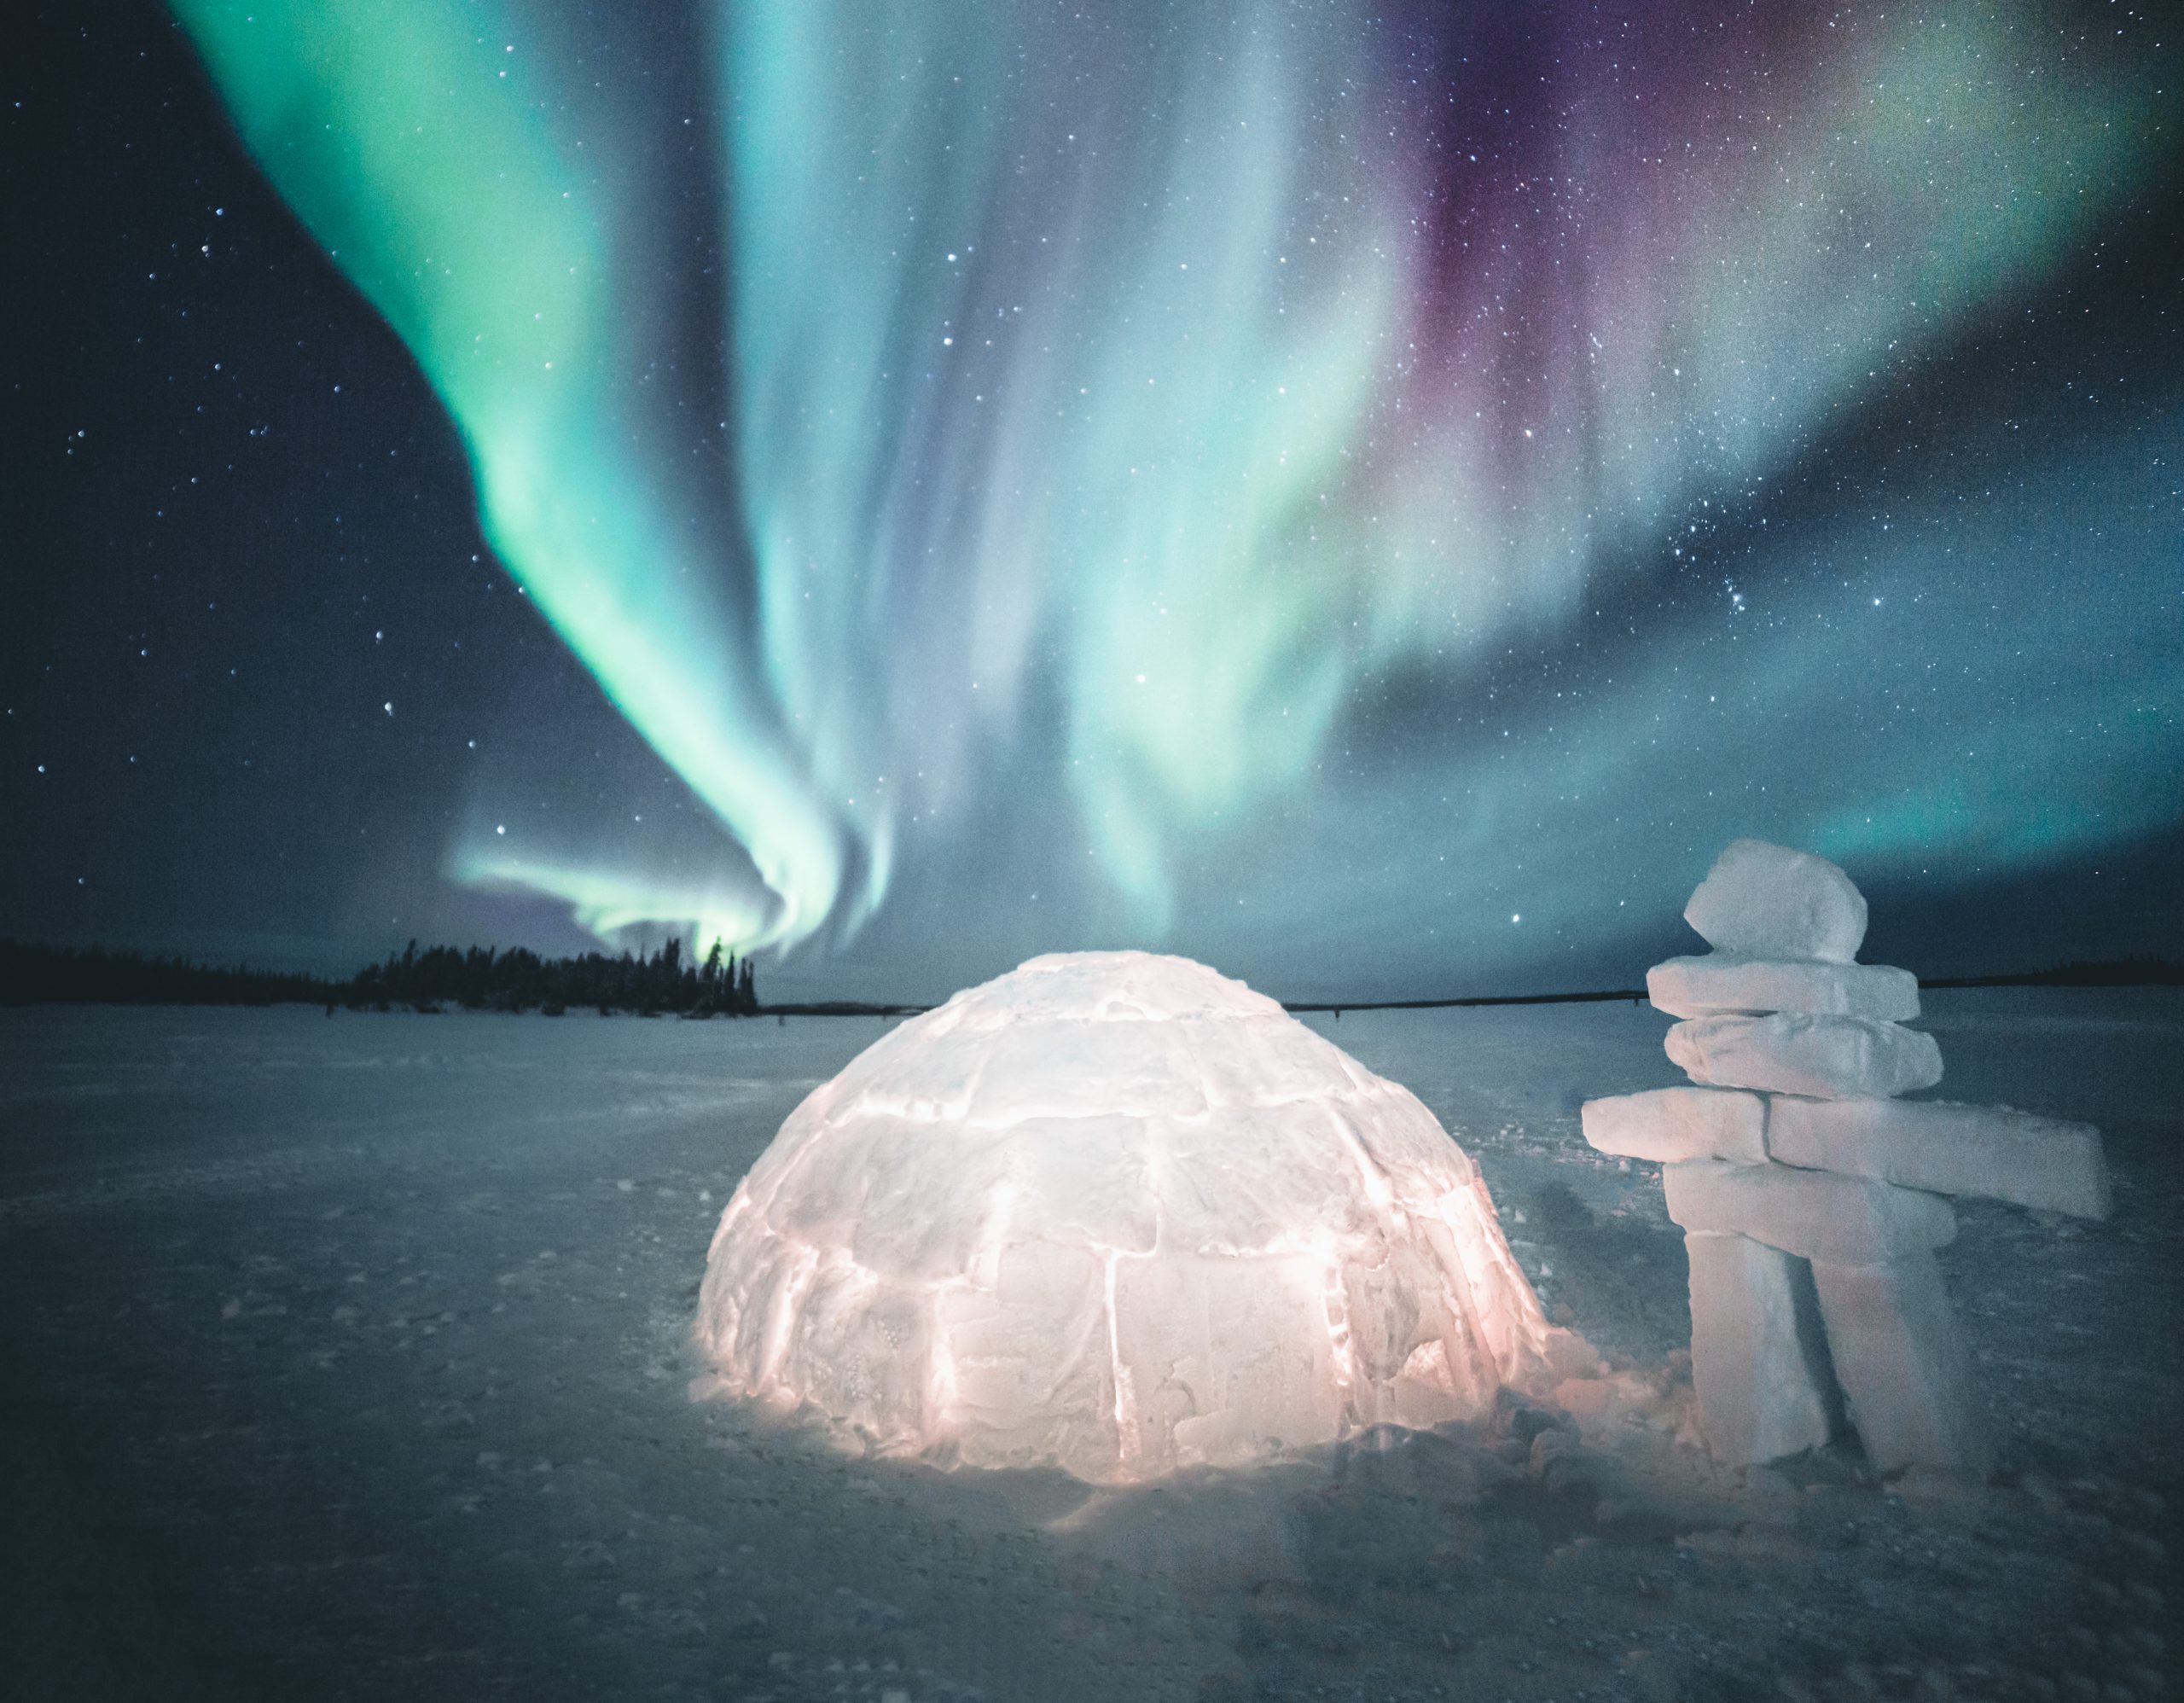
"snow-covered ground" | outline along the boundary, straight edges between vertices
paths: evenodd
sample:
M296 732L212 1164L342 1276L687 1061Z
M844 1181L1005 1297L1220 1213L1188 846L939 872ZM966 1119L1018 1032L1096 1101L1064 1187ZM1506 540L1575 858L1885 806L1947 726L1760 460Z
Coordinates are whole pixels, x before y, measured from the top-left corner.
M714 1219L794 1101L881 1032L872 1019L735 1022L53 1008L0 1013L0 1639L21 1696L882 1699L2114 1697L2161 1695L2168 1505L2178 1483L2180 1202L2184 1200L2184 997L2172 992L1992 990L1926 996L1949 1072L1939 1093L2090 1119L2106 1130L2117 1210L2097 1226L1967 1202L1945 1265L1971 1334L2002 1464L1992 1487L1874 1483L1848 1449L1765 1472L1716 1473L1689 1444L1683 1255L1652 1169L1593 1154L1577 1130L1582 1099L1675 1081L1652 1009L1609 1005L1351 1014L1314 1026L1423 1099L1480 1164L1542 1299L1610 1359L1575 1416L1525 1409L1474 1428L1372 1439L1257 1471L1099 1495L1057 1475L958 1473L854 1457L718 1402L691 1402L688 1331Z

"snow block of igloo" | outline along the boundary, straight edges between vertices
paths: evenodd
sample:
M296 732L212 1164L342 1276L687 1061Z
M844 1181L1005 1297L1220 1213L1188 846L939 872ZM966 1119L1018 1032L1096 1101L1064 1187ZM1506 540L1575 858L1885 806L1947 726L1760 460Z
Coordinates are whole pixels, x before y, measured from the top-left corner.
M1991 1450L1975 1412L1966 1356L1937 1263L1929 1252L1879 1264L1837 1264L1815 1261L1811 1268L1834 1371L1850 1414L1869 1458L1885 1472L1915 1464L1985 1472Z
M2100 1132L2090 1125L2053 1119L2005 1107L1879 1100L1814 1100L1783 1096L1770 1101L1765 1140L1769 1156L1784 1165L1868 1177L1938 1194L1988 1198L2092 1218L2107 1218L2111 1203Z
M1654 1008L1677 1017L1785 1012L1852 1016L1898 1021L1917 1017L1920 1008L1917 979L1908 971L1891 966L1829 963L1816 961L1756 959L1715 953L1670 959L1647 970L1648 997Z
M1704 1160L1667 1165L1662 1176L1669 1218L1687 1232L1741 1235L1809 1260L1871 1265L1947 1244L1955 1235L1955 1210L1938 1196L1867 1179L1770 1165L1741 1165Z
M1194 1464L1232 1465L1389 1422L1422 1427L1488 1412L1502 1386L1540 1396L1591 1357L1576 1337L1550 1327L1507 1246L1478 1171L1426 1107L1240 984L1182 959L1125 951L1043 956L893 1029L799 1106L728 1203L712 1244L694 1331L717 1390L821 1414L869 1449L985 1466L1054 1464L1090 1482L1129 1482Z
M1847 964L1855 959L1868 924L1865 898L1840 868L1823 858L1755 839L1739 839L1725 848L1689 901L1683 914L1689 925L1716 950L1753 958L1807 958Z
M1761 1017L1725 1015L1684 1020L1671 1027L1663 1043L1669 1058L1700 1084L1827 1098L1886 1097L1931 1086L1943 1078L1939 1047L1930 1034L1863 1018L1780 1013Z
M1686 1236L1693 1327L1692 1368L1701 1427L1711 1453L1726 1464L1749 1464L1776 1459L1825 1444L1831 1434L1826 1356L1807 1262L1742 1235L1694 1232Z
M1765 1105L1758 1095L1736 1090L1680 1085L1585 1101L1581 1108L1581 1128L1588 1142L1600 1152L1656 1162L1717 1158L1747 1164L1763 1163L1767 1156L1763 1135Z

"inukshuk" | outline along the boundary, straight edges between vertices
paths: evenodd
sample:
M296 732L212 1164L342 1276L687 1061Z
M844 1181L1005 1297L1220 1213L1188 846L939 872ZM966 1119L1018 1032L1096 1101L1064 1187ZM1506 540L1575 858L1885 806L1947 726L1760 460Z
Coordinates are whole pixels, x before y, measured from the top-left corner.
M1734 1464L1770 1461L1830 1440L1839 1396L1871 1461L1885 1471L1914 1464L1984 1469L1989 1457L1968 1386L1966 1356L1934 1253L1956 1233L1950 1195L1978 1196L2096 1218L2110 1210L2107 1179L2097 1130L2013 1110L1896 1098L1940 1082L1943 1063L1932 1037L1902 1026L1920 1012L1916 979L1905 969L1856 962L1867 921L1865 900L1842 870L1823 859L1762 841L1740 839L1724 851L1686 908L1685 918L1714 950L1656 965L1647 974L1651 1003L1676 1018L1664 1048L1695 1084L1587 1102L1582 1111L1586 1139L1603 1153L1662 1162L1668 1214L1685 1231L1690 1271L1693 1372L1702 1433L1715 1457Z

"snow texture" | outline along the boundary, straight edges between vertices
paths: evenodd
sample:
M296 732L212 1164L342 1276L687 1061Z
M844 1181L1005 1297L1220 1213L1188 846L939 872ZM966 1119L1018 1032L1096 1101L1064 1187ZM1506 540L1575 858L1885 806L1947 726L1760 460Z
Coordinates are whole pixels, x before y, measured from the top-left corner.
M799 1105L726 1207L710 1252L695 1334L723 1393L817 1409L877 1450L988 1466L1052 1463L1090 1483L1133 1482L1188 1466L1236 1464L1389 1421L1419 1427L1488 1411L1502 1386L1542 1392L1585 1355L1546 1321L1468 1158L1409 1091L1373 1074L1263 997L1188 960L1128 952L1043 956L892 1032Z
M1717 1016L1687 1020L1671 1027L1663 1043L1670 1058L1700 1084L1827 1098L1886 1097L1931 1086L1942 1080L1943 1068L1938 1045L1929 1034L1862 1018L1781 1013L1765 1016Z
M1828 963L1812 961L1750 959L1716 953L1671 959L1653 967L1647 973L1648 998L1654 1008L1677 1017L1789 1012L1902 1020L1916 1017L1920 1009L1916 978L1908 971L1891 966Z
M1725 848L1687 904L1684 919L1717 951L1740 956L1769 959L1812 959L1846 965L1853 962L1866 933L1868 910L1862 896L1842 869L1823 858L1755 839L1739 839Z
M1665 1219L1657 1172L1584 1144L1577 1107L1587 1096L1674 1081L1655 1012L1619 1003L1330 1014L1304 1020L1420 1098L1488 1180L1516 1256L1553 1317L1564 1306L1617 1369L1558 1386L1585 1449L1537 1403L1478 1423L1358 1437L1252 1472L1187 1473L1112 1491L1047 1473L935 1473L916 1461L858 1459L747 1403L687 1400L696 1287L722 1206L798 1102L886 1030L874 1017L729 1022L151 1008L0 1010L0 1633L12 1695L40 1699L775 1699L776 1703L1116 1703L1369 1699L1988 1698L2155 1695L2174 1604L2175 1509L2184 1501L2184 1343L2174 1304L2184 1241L2184 989L1928 989L1955 1096L2091 1119L2106 1142L2114 1216L2096 1224L1971 1199L1940 1265L1964 1310L1978 1415L2001 1456L1976 1503L1918 1467L1888 1485L1842 1442L1774 1468L1724 1468L1695 1446L1685 1236Z

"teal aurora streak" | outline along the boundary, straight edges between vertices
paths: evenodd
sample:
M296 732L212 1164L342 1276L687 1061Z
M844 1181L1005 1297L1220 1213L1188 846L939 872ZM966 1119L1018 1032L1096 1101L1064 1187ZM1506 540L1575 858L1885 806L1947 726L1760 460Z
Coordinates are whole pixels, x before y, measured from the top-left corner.
M2036 10L1957 4L1779 47L1769 78L1732 114L1690 91L1665 113L1603 67L1571 78L1555 152L1513 189L1420 148L1391 58L1362 5L1240 0L1183 8L1126 0L1067 38L1032 0L752 0L702 11L726 268L716 308L729 356L718 427L735 449L728 536L693 520L688 454L651 399L659 239L634 146L562 97L576 79L531 9L406 0L176 0L249 148L289 204L412 351L464 438L492 547L607 695L732 835L714 879L667 887L624 869L504 850L483 831L451 848L456 877L555 893L602 936L640 922L694 928L740 950L854 931L883 900L906 830L950 818L1029 760L1066 786L1088 846L1147 936L1170 921L1177 856L1311 786L1358 683L1417 666L1451 685L1512 634L1551 631L1699 505L1749 497L1896 367L2037 285L2129 186L2155 92L2150 76L2036 76ZM2022 782L1852 770L1774 821L1837 855L1916 856L1958 845L2023 853L2173 820L2175 802L2024 814ZM1649 760L1629 706L1681 701L1664 677L1582 712L1583 762L1549 777L1458 767L1428 784L1477 799L1472 848L1571 799L1641 785ZM2177 687L2159 656L2102 688L2120 722ZM1745 683L1779 706L1798 701L1799 673L1776 656ZM2174 766L2174 717L2140 718L2140 751ZM1455 268L1432 235L1454 200L1472 221ZM1653 712L1652 740L1738 739Z

